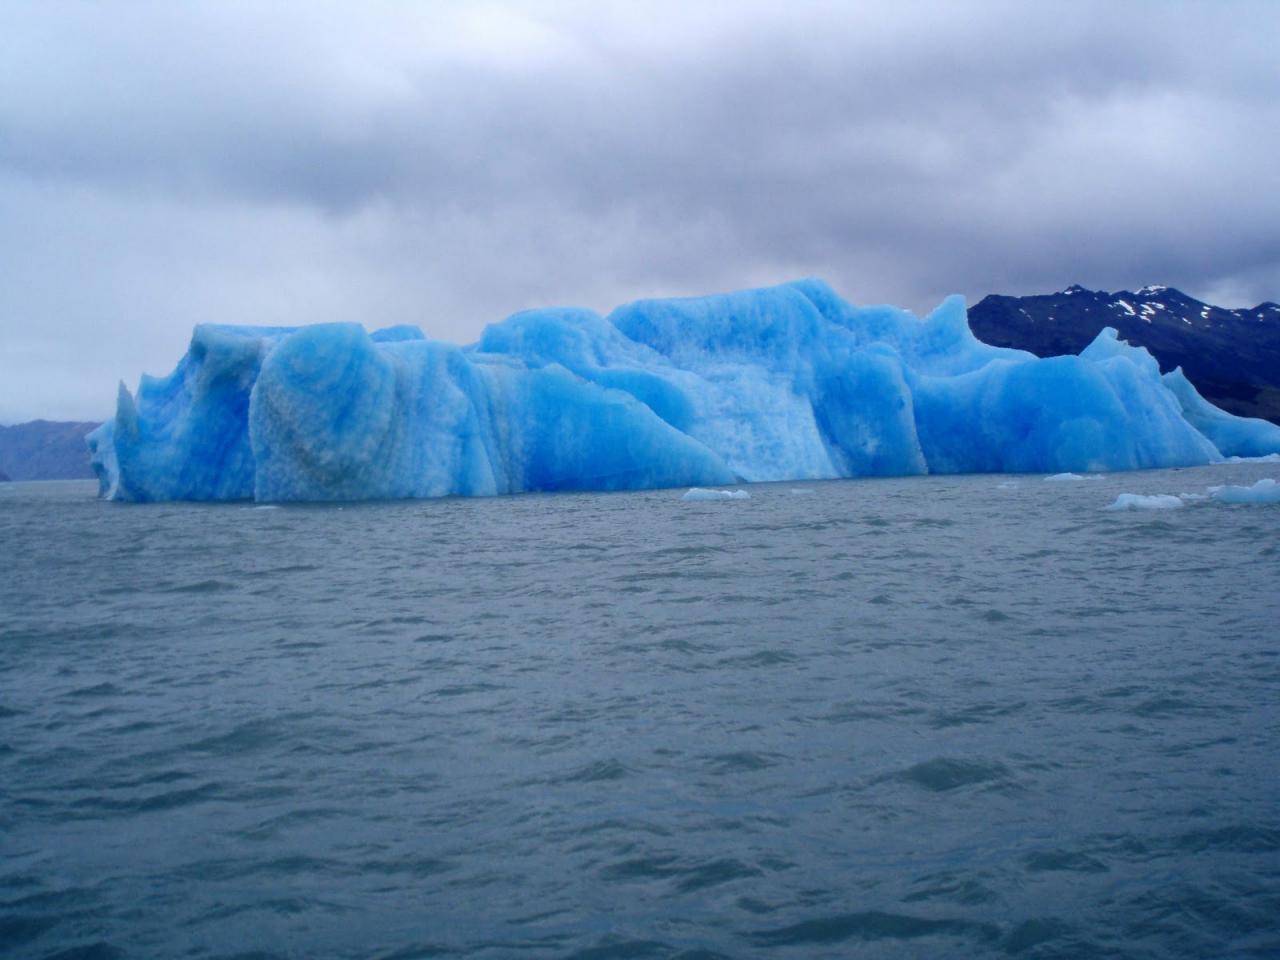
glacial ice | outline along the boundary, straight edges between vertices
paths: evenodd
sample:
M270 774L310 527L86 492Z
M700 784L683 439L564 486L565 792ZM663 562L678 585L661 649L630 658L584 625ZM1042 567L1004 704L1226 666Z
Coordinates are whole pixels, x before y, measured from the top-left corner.
M1176 496L1168 494L1144 495L1125 493L1120 494L1115 501L1104 509L1112 511L1164 509L1180 508L1186 504L1211 500L1228 504L1250 504L1257 505L1280 504L1280 483L1270 478L1263 478L1250 486L1236 485L1209 486L1204 494L1182 493Z
M1111 511L1152 510L1176 509L1184 507L1184 501L1178 496L1164 494L1146 495L1123 493L1117 497L1115 501L1104 509Z
M741 489L735 491L698 488L694 487L686 492L681 499L686 502L701 502L731 500L746 500L751 499L750 493Z
M1280 483L1269 477L1257 481L1252 486L1226 485L1209 488L1209 495L1216 501L1232 504L1280 504Z
M1213 405L1203 398L1178 367L1162 377L1163 381L1180 403L1185 419L1215 444L1223 457L1259 458L1280 451L1280 426L1261 419L1234 416Z
M638 301L604 316L579 308L530 309L491 326L468 348L428 339L414 326L367 332L355 323L282 328L197 325L187 353L168 377L143 377L135 393L120 385L116 415L86 438L104 497L134 501L254 499L263 502L484 495L522 492L728 486L740 482L968 472L1061 473L1204 464L1228 454L1280 452L1280 436L1194 399L1141 348L1130 347L1106 329L1081 355L1046 358L980 343L969 330L962 298L950 297L924 320L891 306L854 307L817 279L699 298Z
M1280 463L1280 453L1267 454L1267 455L1252 457L1244 457L1236 455L1224 457L1219 463Z

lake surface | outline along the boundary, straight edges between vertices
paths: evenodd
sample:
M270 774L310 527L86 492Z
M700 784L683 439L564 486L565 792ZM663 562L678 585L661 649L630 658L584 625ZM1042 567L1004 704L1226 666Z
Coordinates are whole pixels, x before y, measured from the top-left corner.
M678 491L266 508L245 504L128 506L95 501L92 483L0 485L0 955L19 957L711 958L716 957L1277 957L1280 939L1280 508L1199 503L1164 513L1105 513L1117 493L1183 493L1280 474L1274 462L1137 473L1071 483L983 475L750 486L751 500L686 504Z

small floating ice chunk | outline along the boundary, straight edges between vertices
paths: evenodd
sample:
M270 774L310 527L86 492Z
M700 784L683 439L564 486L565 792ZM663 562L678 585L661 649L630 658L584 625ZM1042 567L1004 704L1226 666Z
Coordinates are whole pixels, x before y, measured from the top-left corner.
M1262 456L1230 456L1214 462L1225 464L1248 463L1267 463L1280 462L1280 453L1273 453Z
M694 487L688 490L681 499L686 502L734 500L747 500L751 498L750 494L746 491L741 489L735 491L707 489Z
M1265 478L1259 480L1251 486L1228 485L1209 488L1212 498L1220 502L1238 504L1280 504L1280 486L1275 479Z
M1184 506L1183 500L1176 496L1166 494L1146 495L1121 493L1112 504L1103 509L1110 511L1146 510L1157 510L1176 509Z
M1047 481L1061 482L1068 481L1099 480L1103 478L1099 475L1083 475L1067 472L1047 476L1043 479Z
M814 491L808 488L790 488L789 493L794 496L808 496L813 495Z
M1020 484L1016 481L1005 481L997 484L997 488L1002 489L1017 489ZM1053 478L1045 478L1049 480Z

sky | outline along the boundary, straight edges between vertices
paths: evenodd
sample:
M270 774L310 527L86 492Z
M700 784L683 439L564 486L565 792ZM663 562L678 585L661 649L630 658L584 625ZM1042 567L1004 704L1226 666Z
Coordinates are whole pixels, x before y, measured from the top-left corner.
M947 294L1046 293L1077 283L1106 291L1163 283L1225 307L1280 299L1280 2L754 2L378 2L0 2L0 424L33 419L102 419L113 410L117 382L172 370L198 322L287 325L337 321L419 325L431 337L465 343L515 310L559 303L607 310L640 297L702 294L820 275L854 303L895 303L923 314Z

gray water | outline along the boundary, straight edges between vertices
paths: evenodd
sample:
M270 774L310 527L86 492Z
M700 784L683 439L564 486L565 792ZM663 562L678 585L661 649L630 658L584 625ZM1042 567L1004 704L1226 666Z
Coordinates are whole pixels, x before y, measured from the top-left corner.
M1177 493L1280 474L1277 464L1244 464L1063 483L983 476L753 486L749 502L682 503L679 491L269 508L243 504L127 506L94 501L91 484L11 484L0 490L0 954L19 957L578 957L1259 957L1280 955L1280 508L1200 503L1169 513L1113 514L1100 509L1120 492Z

